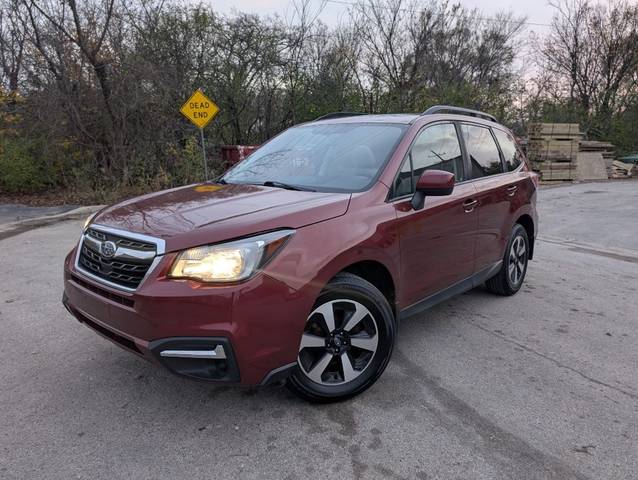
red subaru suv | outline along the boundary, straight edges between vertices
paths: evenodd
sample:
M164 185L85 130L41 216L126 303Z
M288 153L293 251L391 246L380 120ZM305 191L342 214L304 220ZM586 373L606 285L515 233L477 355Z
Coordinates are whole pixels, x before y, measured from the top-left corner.
M520 290L533 249L537 229L536 180L510 131L486 113L440 105L421 114L369 115L337 113L285 130L217 180L146 195L103 209L87 221L77 247L66 257L63 302L69 312L88 327L127 350L192 379L260 386L286 380L290 389L307 400L327 402L351 397L370 387L383 372L391 356L400 319L420 313L439 302L484 283L489 291L508 296Z

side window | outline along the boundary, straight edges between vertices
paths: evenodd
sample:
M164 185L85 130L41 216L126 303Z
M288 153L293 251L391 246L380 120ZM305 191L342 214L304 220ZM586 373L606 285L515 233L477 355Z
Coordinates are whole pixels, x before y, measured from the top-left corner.
M414 185L424 170L443 170L453 173L457 182L465 180L463 172L463 163L461 149L454 124L439 124L428 127L419 134L414 143L411 149L410 154L412 160L413 176Z
M412 175L412 170L409 155L404 159L401 169L398 174L395 180L394 187L394 192L393 196L398 197L411 194L413 192L414 186Z
M425 170L441 170L450 172L455 174L455 181L459 182L465 180L462 155L460 145L455 126L451 124L438 124L426 128L418 134L395 180L393 197L398 197L414 193L414 187L420 176Z
M479 178L504 172L498 148L496 144L489 128L465 124L460 127L465 141L467 150L470 157L472 178Z
M521 154L517 148L514 140L511 135L495 128L494 133L501 148L505 161L507 171L511 172L517 169L523 161Z

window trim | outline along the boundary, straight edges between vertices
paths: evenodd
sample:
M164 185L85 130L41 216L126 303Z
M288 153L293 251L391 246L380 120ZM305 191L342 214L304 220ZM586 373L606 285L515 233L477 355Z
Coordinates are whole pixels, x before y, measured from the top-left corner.
M406 161L409 159L410 163L410 169L412 173L411 178L411 188L414 188L413 179L414 168L411 154L414 144L419 136L428 128L438 125L445 125L449 124L454 126L461 151L462 159L461 165L462 165L464 177L466 175L467 169L465 158L464 144L462 139L460 130L457 124L459 122L452 120L441 120L429 123L420 128L416 134L415 134L399 167L396 171L392 181L390 190L386 199L386 203L390 203L401 199L410 198L415 194L413 192L399 196L395 196L395 186L397 178L402 170ZM462 184L467 182L470 180L464 180L461 182L455 182L455 185Z

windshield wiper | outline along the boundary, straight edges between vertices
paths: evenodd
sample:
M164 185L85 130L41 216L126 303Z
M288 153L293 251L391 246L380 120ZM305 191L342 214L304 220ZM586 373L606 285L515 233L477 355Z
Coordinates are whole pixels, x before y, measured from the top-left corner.
M317 191L310 188L299 186L289 184L281 182L269 180L262 183L261 185L270 187L281 188L289 190L302 191L307 191L312 192Z

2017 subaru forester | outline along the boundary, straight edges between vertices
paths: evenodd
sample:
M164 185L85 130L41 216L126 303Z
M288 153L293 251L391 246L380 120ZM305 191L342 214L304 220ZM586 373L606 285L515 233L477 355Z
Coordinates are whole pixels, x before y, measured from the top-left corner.
M66 257L64 305L77 319L120 346L186 377L208 381L260 385L285 380L293 391L311 401L333 401L356 395L373 384L389 362L400 320L483 283L496 294L511 295L520 290L533 249L537 223L536 202L537 176L532 173L511 132L488 114L440 105L420 115L382 115L332 114L282 132L216 181L146 195L103 209L87 222L77 247Z

